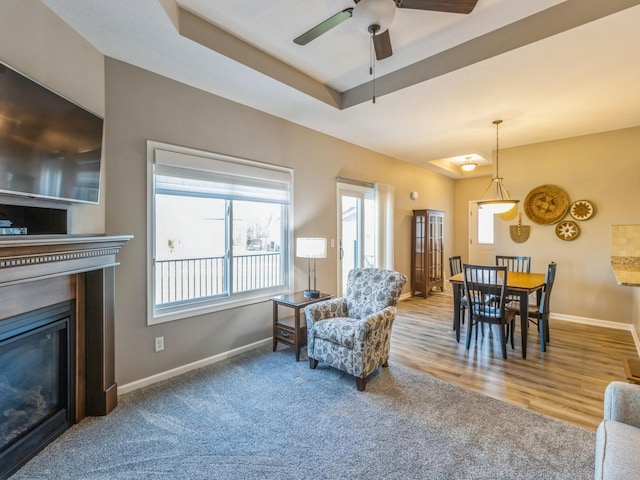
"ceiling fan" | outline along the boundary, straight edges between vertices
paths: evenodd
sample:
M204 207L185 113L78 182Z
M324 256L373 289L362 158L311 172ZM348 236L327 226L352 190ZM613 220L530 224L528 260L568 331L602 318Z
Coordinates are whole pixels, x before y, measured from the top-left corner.
M465 14L469 14L475 7L478 0L354 0L355 6L344 9L294 39L294 44L305 45L348 19L353 17L354 22L359 30L372 35L373 43L377 61L392 56L392 48L388 28L394 19L396 7L402 8Z

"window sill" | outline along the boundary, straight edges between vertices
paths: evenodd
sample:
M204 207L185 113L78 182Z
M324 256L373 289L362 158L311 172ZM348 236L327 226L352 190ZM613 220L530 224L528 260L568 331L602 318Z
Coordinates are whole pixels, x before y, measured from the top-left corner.
M152 311L152 316L147 319L147 325L154 325L217 312L264 302L269 301L272 297L291 291L285 287L281 287L262 291L258 294L254 294L246 296L230 298L223 300L219 300L214 303L207 303L184 305L171 308L164 311Z

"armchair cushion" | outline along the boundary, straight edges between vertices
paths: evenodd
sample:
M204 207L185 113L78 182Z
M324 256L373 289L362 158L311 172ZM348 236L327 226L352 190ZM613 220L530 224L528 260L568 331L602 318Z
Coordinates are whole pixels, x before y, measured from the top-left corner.
M611 382L605 390L604 401L604 419L600 424L596 433L595 462L595 478L599 480L605 479L610 480L615 479L626 480L632 478L637 478L640 471L640 401L640 385L621 382Z
M596 433L595 472L595 479L617 479L624 480L636 478L640 469L640 457L638 450L640 443L640 429L626 424L610 420L603 420L599 426Z
M622 382L611 382L605 390L604 403L604 418L607 420L612 420L634 426L640 429L640 386L634 384Z
M315 337L328 340L338 345L353 349L355 341L355 335L359 325L356 325L358 319L346 317L335 317L317 323L315 327Z

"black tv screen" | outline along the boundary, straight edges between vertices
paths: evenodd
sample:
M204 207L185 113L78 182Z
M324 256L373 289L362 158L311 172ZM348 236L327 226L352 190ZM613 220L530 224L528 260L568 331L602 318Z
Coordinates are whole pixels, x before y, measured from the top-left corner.
M87 203L99 203L100 170L103 132L103 119L35 82L6 65L0 63L0 193Z

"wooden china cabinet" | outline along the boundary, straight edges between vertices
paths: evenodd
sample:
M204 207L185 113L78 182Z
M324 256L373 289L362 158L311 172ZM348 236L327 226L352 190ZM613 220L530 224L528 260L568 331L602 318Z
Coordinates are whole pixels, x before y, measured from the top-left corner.
M435 210L423 209L421 210L413 210L412 227L411 268L411 289L412 295L426 297L433 289L438 288L442 291L443 287L444 212Z

